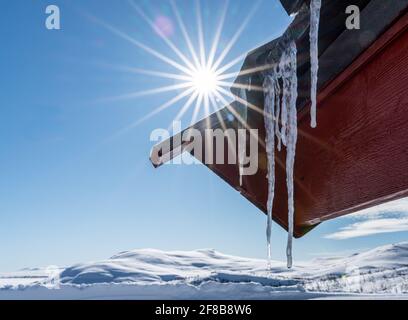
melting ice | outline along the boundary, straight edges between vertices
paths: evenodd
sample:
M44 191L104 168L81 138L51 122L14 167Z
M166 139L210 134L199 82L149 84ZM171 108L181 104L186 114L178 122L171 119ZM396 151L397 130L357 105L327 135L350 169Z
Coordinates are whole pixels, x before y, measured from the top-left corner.
M312 0L310 6L310 44L311 78L311 125L314 129L317 125L316 115L317 103L317 92L318 70L319 66L318 59L318 44L319 26L320 18L321 0Z
M287 46L280 59L271 72L264 79L265 106L266 149L268 160L268 179L267 226L268 260L270 265L271 253L271 234L273 205L275 192L275 146L280 152L282 143L287 148L286 169L288 197L288 228L287 261L288 269L293 266L292 249L294 226L294 169L298 129L297 128L297 110L296 105L298 94L297 90L298 86L297 73L297 50L295 41L291 41ZM321 0L312 0L310 7L310 46L311 68L311 127L317 127L316 114L318 67L318 36L321 4Z
M288 206L288 245L287 249L288 267L292 267L292 245L294 218L294 199L293 172L295 157L297 138L297 111L296 107L297 95L297 51L295 42L292 40L283 54L279 63L270 74L266 77L264 82L265 98L265 118L266 140L266 148L268 160L268 201L267 205L268 215L267 231L268 251L268 257L270 260L271 252L271 234L272 216L275 185L275 135L277 138L279 148L280 146L280 141L287 147L287 154L286 164L287 172Z
M241 188L243 184L243 179L244 163L246 152L246 130L239 130L239 135L243 135L244 136L239 136L238 143L239 143L238 148L238 154L239 174L239 181ZM238 113L245 123L247 123L247 107L246 105L242 105ZM247 101L247 96L246 91L244 88L240 89L239 95L242 100L243 101ZM239 123L239 129L246 129L244 125L240 122ZM250 89L250 84L248 86Z
M266 149L268 160L268 192L267 213L268 211L267 220L267 228L266 232L267 236L268 252L268 266L270 266L271 260L271 241L272 219L272 214L274 197L275 179L275 135L279 130L276 131L275 128L280 128L276 120L278 116L276 112L275 101L279 99L279 95L276 94L276 85L278 81L276 74L273 74L265 78L264 86L265 92L265 115L270 115L265 119L266 139Z

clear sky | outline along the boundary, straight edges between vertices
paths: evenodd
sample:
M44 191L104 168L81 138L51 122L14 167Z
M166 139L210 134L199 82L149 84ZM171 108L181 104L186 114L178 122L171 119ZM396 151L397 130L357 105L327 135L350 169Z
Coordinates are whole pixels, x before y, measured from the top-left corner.
M78 1L38 0L3 0L0 20L0 271L11 271L25 267L68 264L106 258L120 251L141 248L154 248L166 250L185 250L203 248L214 248L225 253L262 258L266 256L265 230L266 218L262 213L202 165L186 166L167 166L156 171L148 161L151 147L150 134L155 128L167 128L185 102L181 101L137 126L129 126L179 93L175 91L142 96L123 96L128 94L174 84L174 80L139 74L133 69L140 68L176 74L178 70L115 33L110 26L174 60L181 60L126 0L84 0ZM302 239L294 242L295 260L305 260L332 253L340 254L406 240L408 227L407 202L403 201L381 211L372 210L367 214L325 223ZM290 21L277 0L263 0L246 27L225 58L227 62L281 34ZM182 53L189 56L189 50L168 0L135 0L146 15L165 29L166 35ZM231 0L216 54L221 54L254 6L253 1ZM203 0L201 4L204 38L208 53L222 13L223 1ZM199 47L196 7L191 0L174 0L195 47ZM286 232L273 225L273 259L285 259ZM45 26L45 8L52 3L60 6L61 30L48 30ZM392 223L392 232L383 233L382 222ZM187 126L193 114L189 110L182 119ZM241 67L239 62L229 70L236 71Z

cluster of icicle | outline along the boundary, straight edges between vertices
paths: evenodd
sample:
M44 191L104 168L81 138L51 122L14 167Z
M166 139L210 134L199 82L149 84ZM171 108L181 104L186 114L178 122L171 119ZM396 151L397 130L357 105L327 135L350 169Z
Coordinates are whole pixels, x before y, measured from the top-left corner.
M287 177L288 203L288 245L287 250L288 268L292 268L292 248L294 209L293 172L297 139L297 110L296 106L297 96L297 50L295 42L293 40L287 47L281 58L279 63L269 75L265 77L264 85L265 97L265 108L266 148L268 159L268 178L269 190L267 207L268 213L267 235L268 245L268 259L271 260L271 235L272 215L275 185L275 145L280 152L282 143L287 149L286 169Z
M279 152L283 144L286 148L287 153L286 164L286 169L288 197L288 229L287 262L288 268L291 268L293 264L292 253L292 247L294 228L294 169L298 129L297 128L297 98L298 94L297 65L297 50L295 41L291 41L282 55L279 62L265 78L264 82L265 102L266 149L268 160L268 196L267 209L268 213L267 222L268 262L270 265L271 257L271 238L272 216L275 188L275 146ZM321 0L311 0L311 26L310 30L311 52L311 91L312 108L311 111L311 123L312 127L316 127L316 104L317 84L318 62L318 33L320 16Z

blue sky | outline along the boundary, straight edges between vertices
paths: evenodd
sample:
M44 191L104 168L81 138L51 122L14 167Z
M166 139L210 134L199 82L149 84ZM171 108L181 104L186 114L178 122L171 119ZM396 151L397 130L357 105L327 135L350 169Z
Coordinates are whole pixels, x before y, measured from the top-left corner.
M123 67L141 68L173 73L177 70L109 31L90 17L94 17L121 30L125 34L174 59L179 59L126 1L102 1L12 0L2 6L0 18L0 181L0 271L10 271L25 267L67 264L109 257L119 251L141 248L156 248L166 250L185 250L201 248L213 248L226 253L262 258L266 257L265 216L236 192L203 166L167 166L155 171L148 160L151 148L150 133L157 128L167 128L183 104L179 103L141 124L118 135L122 130L174 96L178 92L170 92L130 99L111 99L116 96L173 84L172 80L126 72ZM320 254L343 253L405 240L407 236L406 202L402 201L390 209L324 223L308 236L295 242L295 259L300 260L311 259ZM229 61L249 50L278 36L291 21L276 0L264 0L224 61ZM165 17L175 26L169 37L181 52L188 54L188 50L167 0L135 1L150 18ZM252 1L232 0L219 45L220 52L225 47L254 5ZM206 45L210 46L222 9L221 1L209 0L201 2ZM198 40L194 1L175 0L195 46ZM52 3L58 5L61 11L61 30L46 30L45 25L45 8ZM286 233L274 224L272 244L274 259L285 259ZM381 218L394 225L404 220L405 227L391 229L381 234ZM187 124L192 115L189 111L183 119ZM230 71L237 71L241 67L238 63ZM400 220L393 222L396 214Z

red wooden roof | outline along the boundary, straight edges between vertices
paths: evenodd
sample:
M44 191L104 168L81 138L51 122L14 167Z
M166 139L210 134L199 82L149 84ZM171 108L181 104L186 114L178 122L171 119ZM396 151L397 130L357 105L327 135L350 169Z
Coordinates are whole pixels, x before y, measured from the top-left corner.
M347 30L340 34L320 55L322 73L318 98L318 129L311 129L309 123L308 108L300 108L298 119L299 133L295 171L295 236L300 237L323 221L408 195L408 97L408 15L404 13L408 1L394 1L394 6L381 14L384 18L380 21L376 19L378 38L364 40L358 47L363 52L353 51L352 47L367 28L351 35ZM266 176L267 159L264 146L265 131L263 113L248 108L248 126L259 129L260 141L258 161L260 168L256 175L244 177L243 186L239 184L238 165L206 165L261 210L266 213L266 207L268 186ZM277 152L276 193L274 208L274 220L287 229L287 199L285 167L285 151ZM226 108L192 126L203 133L206 128L222 128L222 119L228 128L238 129L238 122ZM326 67L335 56L341 56L338 51L343 45L354 52L348 56L349 64L344 66L346 60L340 61L341 69L334 65L334 72L324 75ZM247 65L258 63L268 50L274 50L278 45L276 41L250 53L246 61ZM170 150L162 152L160 159L152 159L157 167L174 156L178 140L173 137ZM249 102L263 108L263 93L252 91L247 93ZM367 24L376 13L378 8L368 5L362 13ZM299 104L307 106L308 98L302 97L303 91L301 86ZM263 74L255 74L252 80L261 84ZM233 102L230 107L237 109L243 106L239 102ZM154 148L161 149L167 143L162 143ZM182 150L186 150L188 144L184 144ZM364 48L369 40L370 45Z

